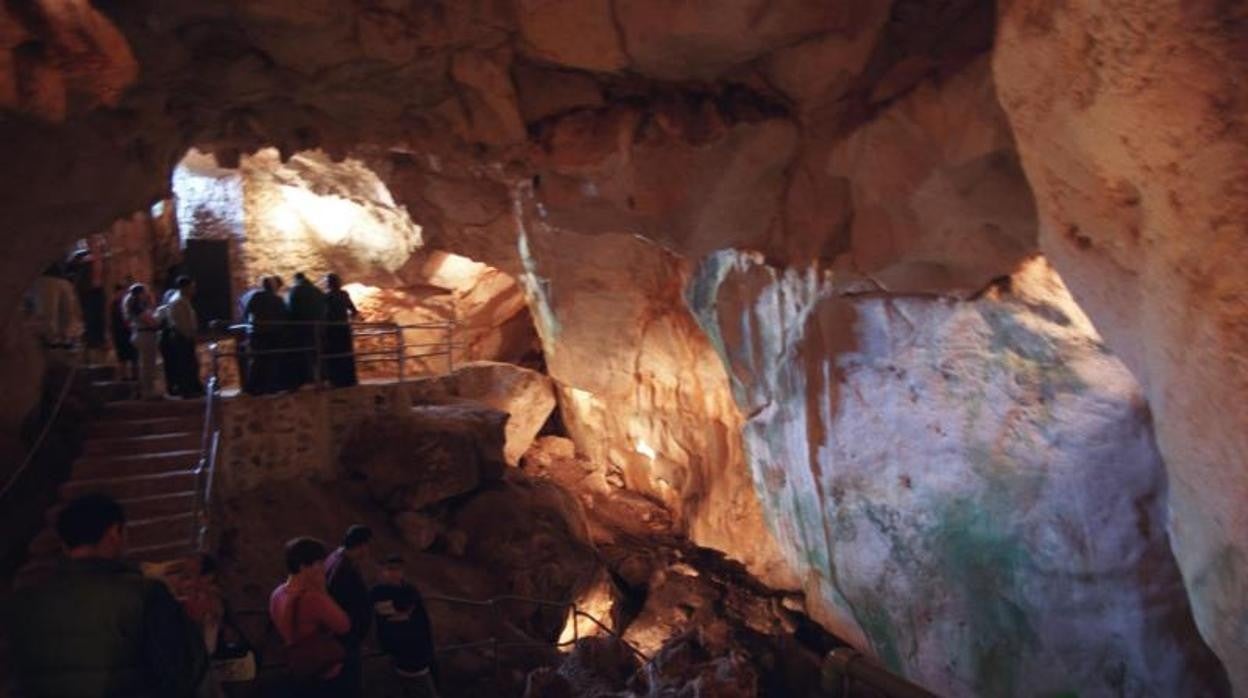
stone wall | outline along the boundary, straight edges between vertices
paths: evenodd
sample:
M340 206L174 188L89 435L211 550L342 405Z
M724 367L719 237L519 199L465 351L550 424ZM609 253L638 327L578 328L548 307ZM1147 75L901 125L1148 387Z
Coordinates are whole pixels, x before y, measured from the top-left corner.
M411 405L408 384L391 383L327 390L305 390L290 394L254 397L245 395L223 399L220 408L221 443L218 459L218 480L228 494L248 491L266 483L297 479L329 480L336 476L339 452L353 425L377 414L400 414Z

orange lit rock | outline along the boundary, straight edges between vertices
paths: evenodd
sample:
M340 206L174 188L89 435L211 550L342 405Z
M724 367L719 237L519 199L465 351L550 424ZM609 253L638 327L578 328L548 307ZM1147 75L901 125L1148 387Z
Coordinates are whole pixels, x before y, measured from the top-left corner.
M1248 402L1248 275L1248 191L1244 187L1248 145L1242 126L1244 88L1237 78L1248 70L1244 8L1168 0L1112 7L1081 1L1055 6L1040 1L1004 4L994 65L1001 92L1041 214L1041 243L1107 340L1142 383L1151 406L1170 483L1167 528L1203 635L1220 655L1239 695L1248 693L1248 584L1248 430Z
M415 385L413 389L413 399L417 401L444 402L461 400L485 405L507 414L505 456L509 465L517 465L556 406L555 394L551 380L543 374L510 364L495 362L475 362L458 366L453 374Z
M986 58L941 83L925 83L839 144L828 157L827 176L847 180L852 194L851 255L855 269L866 275L883 290L898 293L930 292L975 293L992 279L1012 269L1035 249L1036 223L1033 199L1018 162L1005 118L998 105Z

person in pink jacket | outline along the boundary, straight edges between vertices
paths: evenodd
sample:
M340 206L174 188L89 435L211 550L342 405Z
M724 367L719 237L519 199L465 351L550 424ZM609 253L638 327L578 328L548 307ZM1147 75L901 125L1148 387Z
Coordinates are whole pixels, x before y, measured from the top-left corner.
M347 635L351 628L350 619L326 591L324 562L327 556L326 545L318 540L304 537L295 539L287 543L284 554L289 578L274 590L270 598L269 611L272 622L287 646L316 633L326 633L336 636ZM322 676L300 687L299 696L318 697L340 696L343 692L338 685L342 672L342 664L338 663L329 668Z

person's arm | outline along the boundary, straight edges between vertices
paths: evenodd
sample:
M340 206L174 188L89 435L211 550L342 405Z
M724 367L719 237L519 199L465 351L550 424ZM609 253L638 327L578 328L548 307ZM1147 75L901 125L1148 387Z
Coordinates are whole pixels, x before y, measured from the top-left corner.
M331 632L336 635L347 635L351 630L351 620L347 613L326 593L311 593L306 601L313 601L315 618Z
M149 582L144 604L140 648L143 669L149 685L157 695L173 698L192 697L208 669L207 655L202 636L187 618L182 609L162 582Z
M350 296L346 291L342 291L343 296L349 319L359 317L359 312Z

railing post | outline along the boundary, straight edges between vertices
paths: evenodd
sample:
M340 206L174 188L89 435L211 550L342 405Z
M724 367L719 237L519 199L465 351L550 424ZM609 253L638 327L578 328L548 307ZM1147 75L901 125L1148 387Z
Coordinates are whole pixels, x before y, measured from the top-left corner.
M404 382L405 370L405 362L406 356L404 332L402 326L398 325L395 329L396 337L396 355L398 364L397 373L399 383Z
M213 342L209 345L210 355L210 383L215 382L219 375L219 342Z
M322 380L323 360L322 356L323 350L322 334L325 328L323 321L316 321L313 326L314 344L313 359L314 363L313 372L313 379L317 390L322 389Z
M448 374L449 375L454 373L454 359L453 355L454 349L454 332L457 316L456 310L452 308L451 319L447 326L446 339L447 360Z

